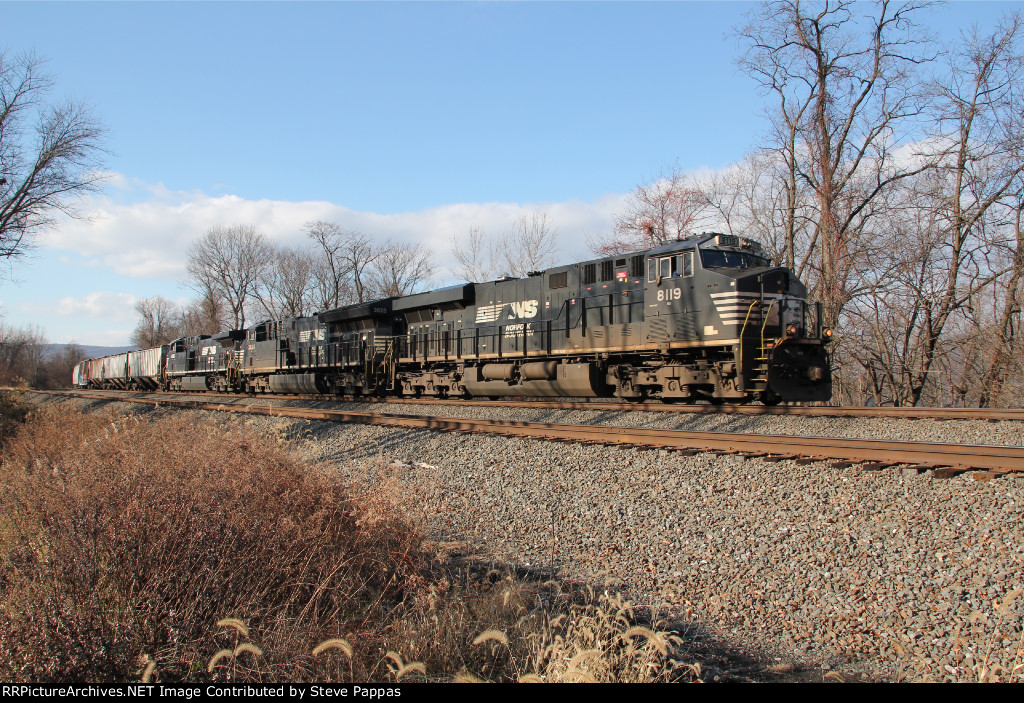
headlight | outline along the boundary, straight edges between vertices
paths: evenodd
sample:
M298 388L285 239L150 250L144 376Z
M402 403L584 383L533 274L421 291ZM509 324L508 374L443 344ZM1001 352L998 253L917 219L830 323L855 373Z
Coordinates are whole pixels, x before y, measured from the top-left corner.
M823 340L827 342L831 340L833 336L833 329L825 327L822 331L822 336Z
M787 337L796 337L800 329L794 324L789 324L786 328L785 333Z

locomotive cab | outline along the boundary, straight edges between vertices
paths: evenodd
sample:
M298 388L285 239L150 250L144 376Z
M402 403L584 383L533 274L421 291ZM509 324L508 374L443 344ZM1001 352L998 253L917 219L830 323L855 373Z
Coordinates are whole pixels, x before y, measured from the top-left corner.
M807 304L805 287L785 268L773 266L758 242L731 234L703 234L663 245L648 252L645 314L646 340L661 352L664 365L633 380L633 386L640 385L647 396L670 400L706 399L712 402L758 400L766 402L827 400L831 395L829 364L817 306Z

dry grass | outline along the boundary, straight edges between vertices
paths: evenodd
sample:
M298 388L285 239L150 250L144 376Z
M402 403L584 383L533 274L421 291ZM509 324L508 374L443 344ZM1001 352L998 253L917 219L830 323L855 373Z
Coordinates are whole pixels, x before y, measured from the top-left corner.
M1019 618L1015 616L1016 601L1024 594L1024 589L1018 588L993 601L991 616L976 610L970 616L970 621L984 623L989 639L976 647L967 647L968 652L964 667L968 674L967 679L983 683L989 682L1000 683L1024 681L1024 628ZM1002 657L996 652L1003 652Z
M424 664L427 673L434 672L434 679L462 681L583 682L646 682L694 680L701 676L700 666L683 663L673 658L680 637L661 629L665 623L656 621L645 627L631 605L615 593L597 592L588 586L566 589L556 580L540 583L495 570L462 572L454 581L436 580L405 604L403 614L391 631L412 659Z
M155 421L43 411L7 445L0 481L0 504L4 538L0 576L0 670L21 679L121 680L144 668L142 656L156 662L163 680L186 678L204 669L216 622L226 615L245 620L264 637L267 675L319 675L316 663L306 644L354 630L371 642L385 616L420 580L419 535L407 525L365 512L339 485L255 435L192 427L184 418ZM293 652L304 651L306 659L296 662Z
M0 476L0 679L20 681L421 681L480 680L503 681L661 681L696 677L700 671L672 660L673 636L638 622L629 606L616 596L586 591L563 592L560 584L530 582L505 573L436 562L385 491L371 495L349 492L322 469L298 459L287 443L243 427L205 424L209 416L200 413L153 420L43 409L35 413L6 446Z
M3 389L0 392L0 449L4 446L5 442L15 433L29 415L29 408L22 401L21 392Z

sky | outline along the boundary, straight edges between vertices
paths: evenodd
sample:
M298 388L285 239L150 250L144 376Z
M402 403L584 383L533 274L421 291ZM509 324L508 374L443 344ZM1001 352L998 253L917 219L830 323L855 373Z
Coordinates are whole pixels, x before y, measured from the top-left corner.
M699 175L729 167L758 145L765 130L767 99L735 63L742 47L732 32L757 5L744 2L110 2L0 2L0 47L11 56L34 51L55 81L48 98L82 100L107 130L104 189L77 204L87 220L66 220L40 236L32 256L0 271L0 322L10 326L39 325L51 342L125 346L137 321L136 301L158 295L185 303L185 250L214 225L254 225L276 244L300 244L303 223L322 218L385 240L423 242L434 251L436 286L452 283L450 240L474 226L499 236L525 212L544 211L559 232L558 264L589 258L584 237L609 233L630 189L676 167ZM1004 13L1024 7L1020 2L955 2L930 10L923 20L948 42L971 23L990 29Z

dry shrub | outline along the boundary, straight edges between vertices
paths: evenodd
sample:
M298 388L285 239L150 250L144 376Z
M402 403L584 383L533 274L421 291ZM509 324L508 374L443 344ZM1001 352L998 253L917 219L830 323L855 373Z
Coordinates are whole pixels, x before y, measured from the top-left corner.
M661 628L663 622L655 621L651 627L638 624L633 606L619 594L604 592L597 594L588 588L586 599L572 604L562 613L557 615L545 614L544 627L529 636L531 659L529 667L537 678L546 682L665 682L700 676L700 665L685 664L672 658L672 653L683 641L676 635Z
M212 649L241 644L234 629L214 626L225 615L243 619L260 635L263 654L247 653L245 670L232 669L234 677L247 679L314 678L329 674L309 652L317 642L351 632L371 652L376 646L387 614L419 580L419 537L409 526L376 514L364 525L362 508L336 483L255 434L194 425L182 417L146 421L43 410L8 444L0 475L0 677L10 680L122 680L139 676L153 662L162 681L218 675L221 669L206 670ZM356 678L367 672L347 671Z

